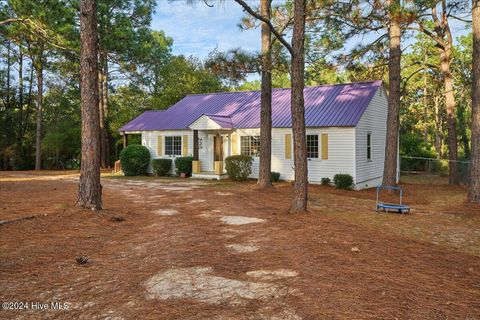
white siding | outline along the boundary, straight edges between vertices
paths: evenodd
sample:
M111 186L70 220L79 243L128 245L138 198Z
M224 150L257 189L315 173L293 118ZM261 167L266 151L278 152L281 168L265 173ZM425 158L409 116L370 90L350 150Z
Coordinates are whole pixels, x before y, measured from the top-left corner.
M149 150L152 159L161 158L167 158L172 159L172 169L171 173L175 172L174 171L174 163L176 156L171 156L163 154L158 156L158 136L162 136L162 144L163 142L162 150L165 154L165 136L182 136L182 147L183 145L183 136L188 135L188 156L193 156L193 131L189 130L170 130L168 131L142 131L142 145L146 146ZM149 168L149 172L151 172L151 168Z
M239 155L241 152L241 137L244 136L260 136L260 129L256 128L254 129L238 129L236 130L237 136L237 148ZM252 174L248 177L254 178L258 178L259 172L259 157L253 157L252 170ZM272 162L273 160L273 152L272 154ZM272 171L274 171L273 168Z
M354 180L357 189L374 187L382 182L383 174L385 151L386 127L388 105L386 93L382 86L380 87L375 94L365 112L361 118L355 129L356 166ZM367 134L371 132L371 160L367 160Z
M203 115L192 123L189 127L193 130L211 130L220 129L221 127L214 121L207 116Z
M333 180L333 176L338 173L346 173L354 176L354 164L355 158L354 154L355 146L355 132L354 128L307 128L306 134L319 134L319 159L310 159L308 163L309 181L313 183L319 183L323 177L328 177ZM274 128L272 131L272 170L281 174L280 179L287 180L294 180L293 142L292 145L292 155L291 159L285 159L285 134L292 134L292 130L287 128ZM329 145L329 155L328 160L321 160L321 134L328 133ZM253 136L261 134L259 129L237 129L237 133L239 137L249 135ZM252 175L249 177L258 178L259 162L259 157L254 157L252 168ZM238 149L240 152L240 137L238 140Z

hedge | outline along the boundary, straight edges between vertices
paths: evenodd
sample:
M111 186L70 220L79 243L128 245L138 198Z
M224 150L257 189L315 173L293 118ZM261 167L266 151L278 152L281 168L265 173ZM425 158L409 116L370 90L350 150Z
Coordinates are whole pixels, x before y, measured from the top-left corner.
M271 172L270 177L271 175L271 181L274 182L278 182L280 179L280 173L278 172Z
M172 160L170 159L152 159L151 163L153 172L156 176L167 176L169 173L171 169L172 165Z
M185 173L188 177L189 176L192 174L192 167L193 157L177 157L175 160L175 165L177 174Z
M330 178L326 177L322 178L321 179L321 185L325 186L329 186L331 182Z
M123 172L124 172L125 176L146 175L150 161L150 153L148 149L144 146L136 144L132 144L123 149L120 154L120 159Z
M252 172L251 166L254 159L250 156L244 155L233 155L235 156L230 156L225 159L225 168L229 177L233 180L237 181L246 180Z
M351 175L347 174L336 174L334 177L334 183L337 188L342 189L351 189L353 185L353 178Z

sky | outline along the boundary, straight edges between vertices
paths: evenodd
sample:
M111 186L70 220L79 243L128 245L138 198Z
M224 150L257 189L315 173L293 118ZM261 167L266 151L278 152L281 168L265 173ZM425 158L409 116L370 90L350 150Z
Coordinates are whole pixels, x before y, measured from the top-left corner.
M215 7L209 7L201 0L197 0L195 4L187 5L187 0L157 0L156 12L152 21L152 29L164 31L166 35L173 38L173 54L182 54L186 56L194 56L204 60L212 50L226 51L237 48L241 48L246 51L260 51L260 28L246 30L242 30L237 26L245 14L240 6L233 0L206 0ZM466 34L471 30L457 20L451 19L450 24L455 37ZM356 43L376 39L380 34L373 34L365 37L353 39L346 44L345 50L350 50ZM408 48L414 39L404 39L403 47ZM246 0L250 5L254 6L258 5L259 0ZM273 0L274 4L284 0Z
M242 30L237 26L244 14L242 8L232 0L225 0L221 3L216 0L209 0L209 3L214 4L213 9L207 6L201 1L191 6L187 5L186 2L181 0L177 1L158 0L157 5L156 12L153 18L152 27L155 30L161 30L174 39L172 49L174 54L182 54L188 56L192 55L204 59L215 49L222 51L226 51L235 48L241 48L248 51L258 51L260 48L260 29ZM255 1L248 1L253 5Z

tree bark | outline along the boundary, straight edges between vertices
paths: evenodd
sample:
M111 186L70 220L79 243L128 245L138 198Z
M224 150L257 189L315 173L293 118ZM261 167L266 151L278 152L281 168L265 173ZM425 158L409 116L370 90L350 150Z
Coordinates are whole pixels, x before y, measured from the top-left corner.
M79 191L78 196L78 203L81 207L96 210L102 210L102 188L100 182L100 145L99 104L98 59L97 25L96 12L96 0L81 0L80 5L80 26L81 46L80 61L81 83L81 105L82 127L82 150Z
M262 22L261 33L262 58L261 85L261 114L260 137L260 156L259 173L258 186L262 188L272 187L271 178L271 141L272 119L272 89L271 66L272 62L271 53L271 34L269 26L264 22ZM271 14L271 0L261 0L261 15L269 19Z
M435 118L435 148L437 155L437 159L443 158L442 157L442 120L440 110L439 96L435 96L434 98Z
M480 204L480 0L472 0L472 20L473 42L473 58L472 64L473 68L472 73L472 113L471 136L471 158L470 179L468 197L469 201L475 203Z
M292 42L291 83L291 106L294 154L295 177L293 194L289 212L304 212L307 210L308 188L308 172L306 146L305 114L304 103L304 67L305 69L304 56L305 26L305 11L306 5L305 0L294 0L294 18Z
M399 116L401 92L401 80L400 76L401 68L401 29L397 13L390 11L389 16L390 23L389 30L389 89L388 104L387 127L384 168L383 181L383 185L396 185L397 181L397 166L398 146L399 124ZM394 5L399 6L399 0L392 0L388 6Z
M18 70L19 86L19 116L17 136L17 145L19 146L23 145L24 118L23 113L24 94L23 73L23 58L22 47L23 46L19 45L19 60L18 64L19 64Z
M101 52L99 56L99 99L100 131L100 138L101 160L101 168L110 168L110 150L109 145L108 132L106 124L106 119L108 111L108 66L107 57L105 53Z
M41 143L42 133L43 111L43 54L40 54L35 63L36 67L37 83L36 111L36 136L35 159L35 170L41 170Z
M449 184L459 184L459 179L457 163L458 158L457 151L458 146L456 124L455 108L456 108L454 95L453 82L453 77L451 73L450 67L452 59L451 42L447 40L446 46L440 49L440 59L441 61L440 70L443 77L444 85L444 90L447 118L448 146L449 170Z

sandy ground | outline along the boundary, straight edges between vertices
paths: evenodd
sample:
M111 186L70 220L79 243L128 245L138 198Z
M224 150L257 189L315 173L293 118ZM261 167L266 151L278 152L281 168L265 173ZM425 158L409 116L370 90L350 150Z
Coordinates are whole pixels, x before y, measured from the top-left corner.
M124 178L102 178L105 210L99 213L79 210L75 205L79 177L73 172L0 172L0 297L2 302L22 302L5 306L24 310L0 310L0 319L328 319L480 319L480 208L466 204L464 188L446 186L442 181L427 185L420 179L409 179L403 184L406 191L405 202L413 207L411 215L374 213L374 191L342 191L329 187L311 186L309 198L310 214L287 215L291 184L279 182L271 191L257 190L254 183L212 182L186 179ZM53 310L53 303L66 304L68 310ZM76 263L80 255L88 258L86 265Z

